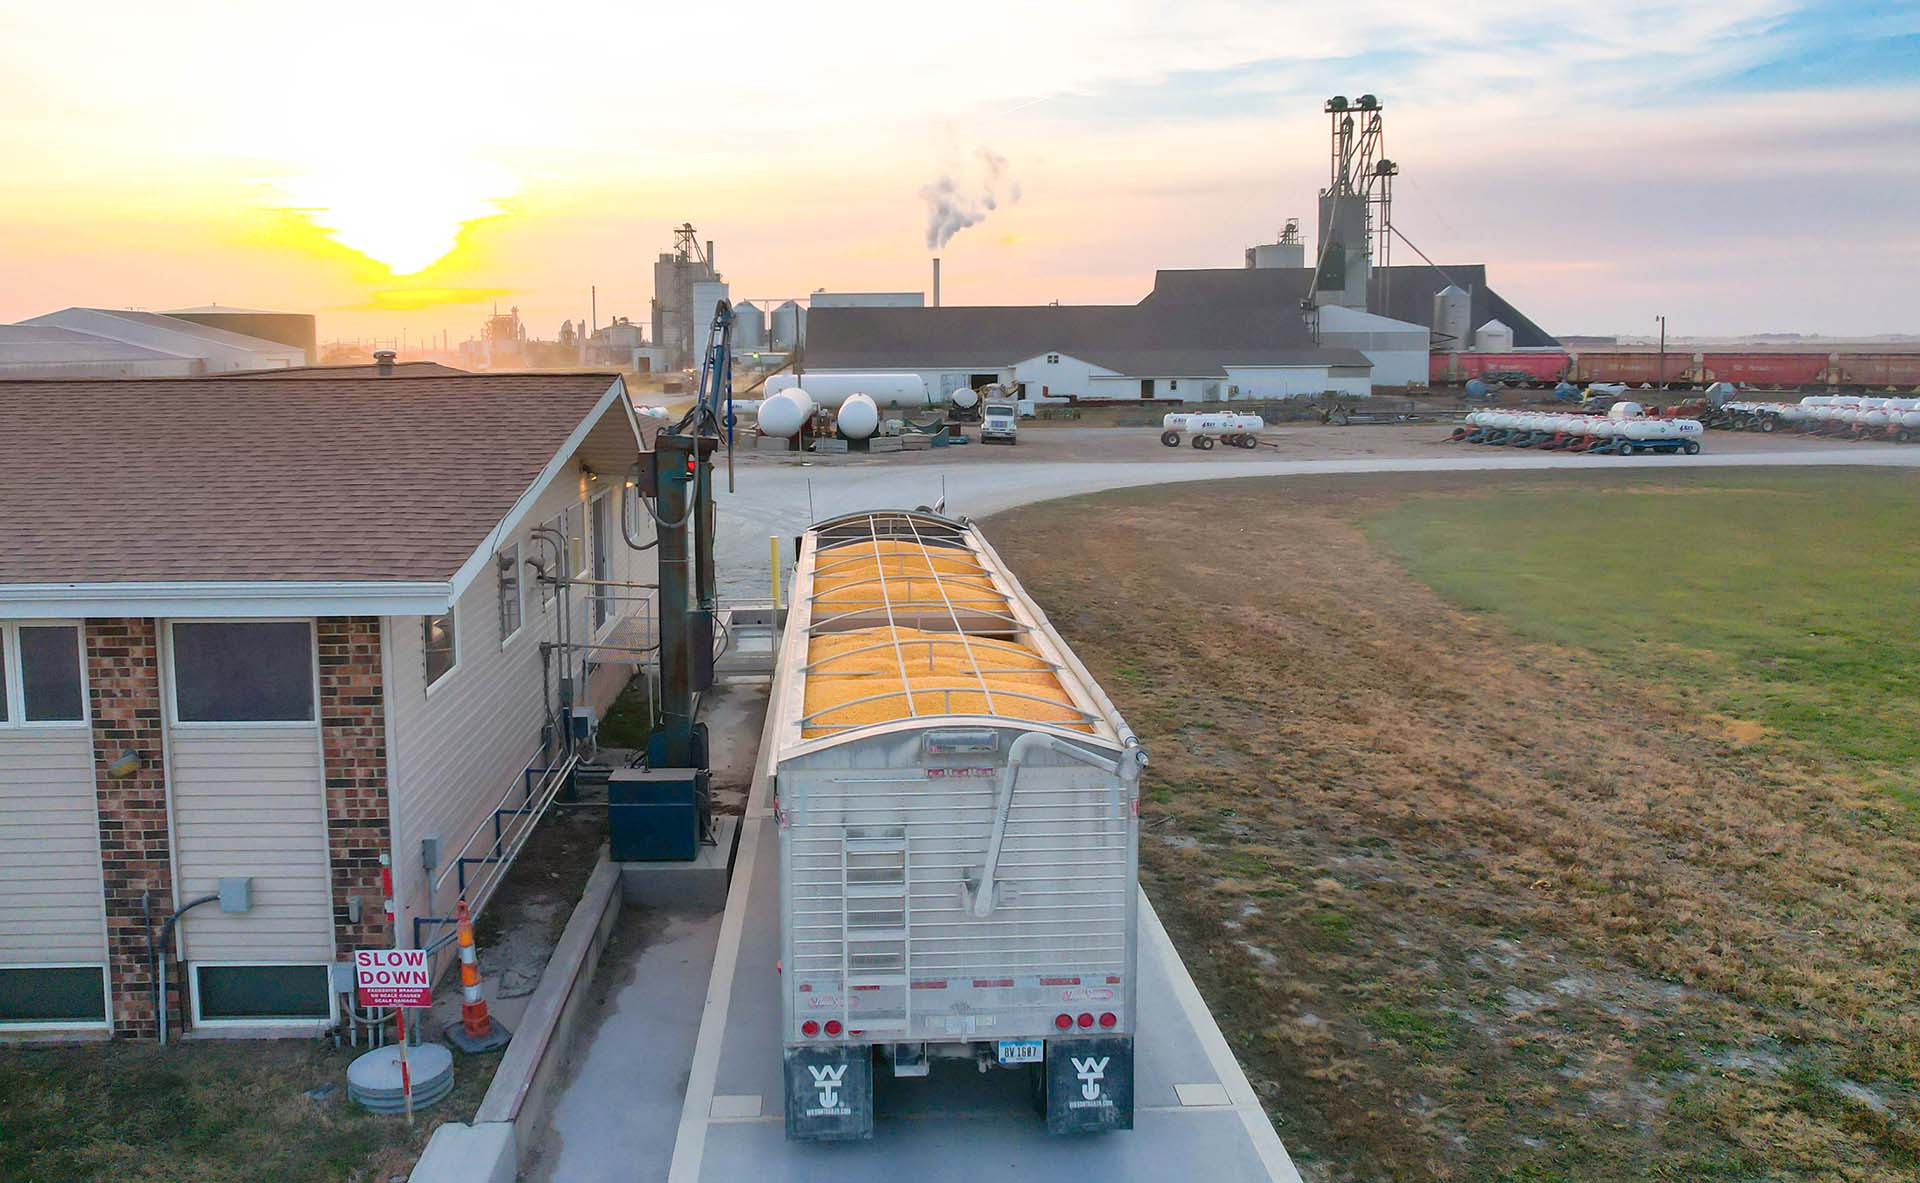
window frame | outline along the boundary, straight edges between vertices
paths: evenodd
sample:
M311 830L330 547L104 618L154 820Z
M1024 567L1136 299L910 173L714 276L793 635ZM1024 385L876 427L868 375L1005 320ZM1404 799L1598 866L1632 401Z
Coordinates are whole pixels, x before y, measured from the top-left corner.
M525 630L527 621L525 587L525 573L522 565L523 553L521 543L515 542L502 547L496 554L497 560L511 554L511 564L497 566L496 571L499 581L497 598L501 615L501 649L505 648ZM506 629L504 615L506 604L505 590L506 572L509 568L512 572L515 602L515 627L510 631ZM458 646L458 629L456 624L455 642Z
M319 961L236 960L218 959L214 960L189 960L187 974L191 1021L193 1025L221 1028L312 1026L318 1028L329 1028L340 1023L339 993L333 989L332 963ZM269 968L318 968L328 975L326 996L328 1012L326 1016L248 1016L224 1018L207 1018L202 1015L199 971L203 968Z
M185 617L164 619L162 656L166 721L172 727L197 730L240 729L295 729L320 727L321 704L319 658L318 619L313 617ZM261 624L265 623L303 623L308 625L311 687L311 718L305 721L283 720L221 721L185 720L180 717L178 699L177 654L174 642L174 626L181 624Z
M74 730L91 727L91 698L87 664L85 622L79 619L58 619L0 620L0 682L4 682L4 718L0 718L0 732L46 729ZM30 720L26 718L24 656L17 631L22 627L69 627L75 630L80 685L81 715L79 719L55 720ZM39 968L73 968L50 965Z
M445 685L460 668L462 651L461 638L462 629L457 602L450 604L448 611L443 614L428 614L420 616L422 648L421 654L424 691L427 696L432 696L438 688ZM452 662L438 677L428 680L426 666L427 650L425 641L428 622L439 615L444 615L450 623L452 634Z
M11 1020L0 1018L0 1033L6 1034L37 1031L83 1031L112 1030L114 1017L112 987L108 964L104 962L32 962L0 965L0 973L10 970L56 969L82 969L97 968L101 974L103 1006L103 1018L96 1020L63 1019L59 1020Z

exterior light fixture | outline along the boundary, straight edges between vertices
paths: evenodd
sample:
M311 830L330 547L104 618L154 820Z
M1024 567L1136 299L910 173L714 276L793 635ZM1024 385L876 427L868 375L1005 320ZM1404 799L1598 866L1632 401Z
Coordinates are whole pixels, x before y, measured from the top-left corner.
M115 779L128 779L139 771L142 762L139 753L128 748L106 765L106 772L109 777Z
M589 481L596 481L600 478L590 465L583 461L580 466L582 476Z

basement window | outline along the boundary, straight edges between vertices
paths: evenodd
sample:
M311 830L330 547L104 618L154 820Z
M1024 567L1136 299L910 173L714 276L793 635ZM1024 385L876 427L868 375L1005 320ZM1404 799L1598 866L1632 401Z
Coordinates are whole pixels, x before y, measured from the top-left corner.
M108 1020L104 966L92 965L0 967L0 1025L64 1027L103 1024Z
M333 1002L327 965L245 964L198 964L193 970L193 1002L196 1022L331 1020Z
M458 658L454 612L423 617L423 647L426 685L430 688L456 667Z
M183 723L309 723L314 721L315 657L312 624L307 621L182 622L172 625L172 660L176 721Z
M85 683L82 670L80 627L76 624L0 624L0 724L61 725L87 722Z

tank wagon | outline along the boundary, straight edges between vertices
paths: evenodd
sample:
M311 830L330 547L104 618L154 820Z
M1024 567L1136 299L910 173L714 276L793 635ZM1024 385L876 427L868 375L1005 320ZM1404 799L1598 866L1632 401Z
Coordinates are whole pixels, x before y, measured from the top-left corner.
M974 526L931 511L858 513L819 523L802 535L767 730L781 854L781 989L787 1137L807 1141L871 1137L875 1073L923 1077L939 1059L969 1060L982 1072L1009 1069L1030 1073L1050 1130L1065 1133L1130 1129L1136 1020L1137 788L1147 755L1117 710Z

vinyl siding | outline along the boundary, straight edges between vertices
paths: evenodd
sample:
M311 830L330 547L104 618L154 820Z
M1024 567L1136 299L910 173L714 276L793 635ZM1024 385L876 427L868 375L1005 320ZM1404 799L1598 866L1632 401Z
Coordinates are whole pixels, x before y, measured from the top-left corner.
M105 927L101 862L90 729L82 728L0 728L0 965L63 963L97 964L105 961Z
M252 876L252 911L242 914L224 914L212 903L193 910L181 923L183 954L192 961L329 962L334 959L322 767L317 726L271 727L175 726L169 732L171 799L179 896L182 903L217 891L219 877Z
M431 897L420 862L421 840L425 835L440 835L444 869L476 828L488 822L492 809L539 747L544 720L541 642L556 640L557 605L542 606L539 586L524 569L523 628L502 647L497 574L490 567L463 593L457 608L458 665L429 690L425 683L420 617L392 617L387 620L393 742L389 755L397 892L404 940L411 942L414 916L450 916L457 893L457 877ZM654 582L653 551L633 552L619 536L621 482L605 478L589 483L568 475L544 492L519 529L502 546L520 545L522 560L550 553L531 539L531 531L577 501L584 507L587 497L609 487L610 569L614 581ZM610 666L591 679L590 692L595 708L604 709L626 681ZM591 625L590 597L577 592L572 616L577 641ZM614 602L614 615L641 610L637 602Z

